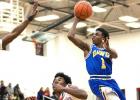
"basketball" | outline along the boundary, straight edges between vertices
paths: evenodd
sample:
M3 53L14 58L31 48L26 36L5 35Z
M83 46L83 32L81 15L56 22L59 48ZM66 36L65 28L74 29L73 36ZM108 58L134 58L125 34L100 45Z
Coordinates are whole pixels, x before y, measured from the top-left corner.
M93 13L92 9L92 5L87 1L80 1L76 3L74 7L74 13L77 18L84 20L90 17Z

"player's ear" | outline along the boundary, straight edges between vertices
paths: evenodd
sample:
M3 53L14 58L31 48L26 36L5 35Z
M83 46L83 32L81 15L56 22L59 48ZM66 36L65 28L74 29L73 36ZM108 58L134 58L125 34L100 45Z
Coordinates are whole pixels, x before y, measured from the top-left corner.
M107 37L106 36L105 41L109 41L109 37Z
M104 38L102 38L102 43L104 43L106 39Z

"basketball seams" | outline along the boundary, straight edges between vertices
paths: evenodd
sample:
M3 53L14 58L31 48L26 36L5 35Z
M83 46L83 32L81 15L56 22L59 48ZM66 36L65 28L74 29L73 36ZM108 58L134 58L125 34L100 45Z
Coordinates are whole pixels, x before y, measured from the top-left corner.
M90 14L91 16L93 11L92 10L92 9L89 8L91 7L88 6L88 15L90 18ZM89 10L91 10L90 12Z
M83 2L81 5L82 6L80 12L79 13L83 20L83 11L82 13L84 6Z
M92 15L93 10L92 12L92 5L91 7L90 3L86 3L87 7L86 5L87 9L87 17L91 17L89 16Z
M75 7L75 13L78 19L79 18L80 18L79 8L80 9L79 7L81 6L78 6L82 4L82 2L78 2Z
M89 18L90 14L90 10L89 12L90 8L88 4L87 5L87 15Z
M88 12L89 8L88 10L88 5L86 4L83 5L87 5L83 7L85 7L85 10L86 14L85 12L86 17L90 16L88 15L89 11Z
M79 2L75 5L74 10L75 15L76 17L81 19L85 19L89 17L90 17L90 16L92 13L92 7L90 3L85 1L80 1L82 2Z
M87 5L84 1L80 6L81 6L81 10L79 11L81 18L81 19L85 19L87 16ZM83 12L82 13L82 11L83 11Z

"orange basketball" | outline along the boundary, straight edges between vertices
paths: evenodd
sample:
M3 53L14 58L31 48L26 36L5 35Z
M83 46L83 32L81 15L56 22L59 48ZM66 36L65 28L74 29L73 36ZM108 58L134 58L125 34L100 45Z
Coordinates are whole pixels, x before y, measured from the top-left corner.
M84 1L81 1L77 2L75 6L74 7L74 13L76 17L83 20L88 18L89 17L93 14L92 7L92 6L89 2L82 0Z

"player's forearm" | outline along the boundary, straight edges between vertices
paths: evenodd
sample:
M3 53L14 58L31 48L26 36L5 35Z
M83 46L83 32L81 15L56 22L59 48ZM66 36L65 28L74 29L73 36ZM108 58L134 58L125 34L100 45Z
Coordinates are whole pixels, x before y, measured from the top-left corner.
M22 32L27 26L30 22L28 19L26 20L14 29L13 30L12 32L5 36L2 40L2 44L3 50L5 50L7 45L14 40L17 36L21 34Z
M23 32L23 31L31 21L27 19L26 20L14 29L13 30L11 33L12 36L13 34L13 38L17 36L21 33Z
M75 89L66 87L62 90L65 92L77 98L82 99L87 99L88 95L87 94L84 90L79 89Z
M71 29L68 33L68 38L74 38L76 32L76 28L78 21L74 21L73 25Z

